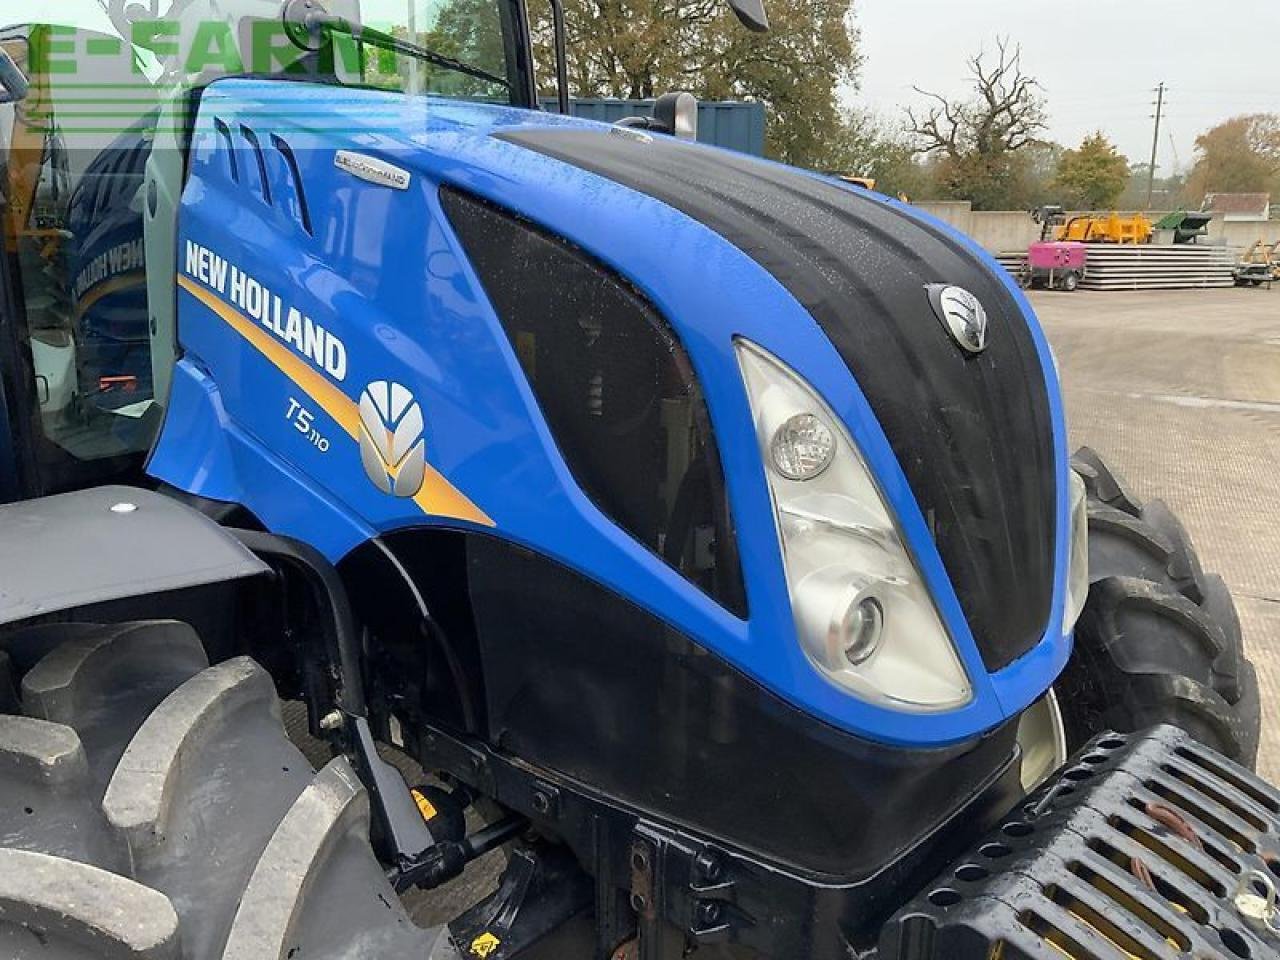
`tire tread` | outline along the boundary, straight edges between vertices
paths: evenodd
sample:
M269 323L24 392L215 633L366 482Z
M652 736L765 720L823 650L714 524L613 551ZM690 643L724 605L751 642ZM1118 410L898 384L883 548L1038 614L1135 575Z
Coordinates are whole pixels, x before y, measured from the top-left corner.
M1128 732L1165 722L1176 724L1233 759L1250 766L1256 762L1260 725L1256 676L1244 653L1239 620L1226 585L1219 576L1205 573L1185 528L1163 501L1139 502L1125 481L1095 451L1083 447L1072 460L1072 466L1084 479L1088 490L1090 594L1075 630L1075 650L1057 686L1071 750L1105 728Z
M150 622L108 626L61 623L18 634L20 654L0 657L7 670L0 678L20 685L28 716L0 712L0 790L8 802L0 807L0 955L57 960L97 956L153 960L215 960L288 956L292 946L270 954L240 926L228 940L238 916L261 918L268 906L287 921L275 934L280 943L306 943L311 960L348 960L353 957L426 956L448 940L442 929L424 930L412 925L369 846L368 798L345 759L335 760L318 776L286 735L274 683L258 664L244 657L210 667L195 632L181 623ZM302 856L292 885L281 889L280 859L308 853L289 841L289 833L320 838L310 856ZM324 827L325 796L338 814Z

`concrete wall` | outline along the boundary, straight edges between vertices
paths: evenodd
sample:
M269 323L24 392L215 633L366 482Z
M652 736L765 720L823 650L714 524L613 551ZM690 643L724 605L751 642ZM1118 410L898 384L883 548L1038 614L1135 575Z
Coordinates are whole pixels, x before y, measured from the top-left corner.
M1039 239L1040 228L1025 211L973 211L968 201L937 201L916 204L923 210L968 234L991 253L1005 253L1025 250L1029 244ZM1218 216L1209 225L1210 242L1246 249L1258 240L1268 243L1280 242L1280 219L1261 222L1227 222ZM1164 216L1167 211L1158 211L1147 214L1154 222ZM1069 213L1069 217L1083 212Z
M1223 222L1216 219L1210 226L1211 237L1218 239L1230 246L1245 248L1260 240L1266 243L1280 243L1280 220L1271 220L1260 222Z

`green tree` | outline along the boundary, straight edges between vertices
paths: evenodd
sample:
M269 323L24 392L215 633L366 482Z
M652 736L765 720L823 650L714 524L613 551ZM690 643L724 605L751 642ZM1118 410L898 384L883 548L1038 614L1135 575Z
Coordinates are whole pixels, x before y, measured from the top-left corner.
M1064 151L1058 163L1054 183L1062 192L1062 202L1069 207L1091 210L1113 210L1130 179L1129 162L1100 131L1085 137L1078 149Z
M1010 209L1032 209L1046 204L1057 203L1059 199L1059 189L1055 182L1056 173L1065 149L1058 143L1046 140L1036 140L1020 151L1016 168L1018 178L1010 187Z
M930 170L920 159L918 151L908 132L869 110L855 110L847 113L829 139L826 171L874 179L879 191L892 195L904 194L913 199L932 199L936 190Z
M1190 205L1185 198L1186 175L1175 170L1166 176L1160 176L1157 168L1157 174L1152 185L1152 209L1158 211L1190 206L1198 207L1200 203L1199 196ZM1150 165L1146 161L1132 164L1128 183L1116 203L1116 207L1121 210L1142 210L1146 207Z
M908 109L907 119L922 151L938 157L940 184L947 197L972 200L975 209L1005 209L1022 205L1030 161L1026 150L1039 142L1037 136L1046 126L1044 99L1037 81L1023 71L1020 46L1012 45L1006 37L997 39L994 62L982 51L968 61L973 93L967 100L951 100L941 95L916 88L931 104L922 110Z
M1268 113L1239 116L1221 123L1202 134L1196 139L1197 161L1188 179L1187 196L1195 204L1209 192L1268 192L1280 196L1280 114Z
M757 35L744 29L722 0L565 0L571 95L647 99L668 91L686 90L705 100L748 99L763 102L767 112L767 150L770 156L799 165L831 169L845 123L838 96L841 87L853 84L858 65L857 34L852 21L852 0L770 0L771 32ZM555 93L550 14L545 0L530 5L540 84L545 95Z

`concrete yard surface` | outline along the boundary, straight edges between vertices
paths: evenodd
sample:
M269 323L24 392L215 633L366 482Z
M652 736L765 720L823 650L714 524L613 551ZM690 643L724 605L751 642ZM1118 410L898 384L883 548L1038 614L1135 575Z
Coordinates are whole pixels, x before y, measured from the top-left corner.
M1185 524L1199 550L1205 569L1222 574L1237 601L1248 653L1257 667L1264 714L1259 770L1270 781L1280 781L1280 290L1246 288L1210 291L1033 293L1032 300L1060 364L1072 447L1091 445L1124 474L1139 497L1164 499Z

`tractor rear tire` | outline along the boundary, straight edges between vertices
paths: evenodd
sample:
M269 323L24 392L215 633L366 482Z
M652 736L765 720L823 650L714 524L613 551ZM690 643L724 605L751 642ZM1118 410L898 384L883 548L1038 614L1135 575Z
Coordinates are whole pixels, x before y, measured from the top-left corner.
M1085 447L1074 456L1071 466L1084 478L1088 493L1090 588L1085 608L1076 626L1074 652L1055 689L1062 710L1069 753L1104 729L1132 732L1162 723L1173 723L1236 761L1251 767L1256 763L1260 725L1260 706L1255 672L1244 653L1240 621L1222 577L1205 574L1187 531L1161 501L1139 502L1125 482L1092 450Z
M0 853L0 956L14 960L379 960L384 957L455 958L445 931L419 929L409 919L369 846L369 798L345 758L335 759L317 773L286 737L272 678L252 660L242 657L211 666L197 634L184 623L158 621L111 625L57 624L33 628L0 639Z

